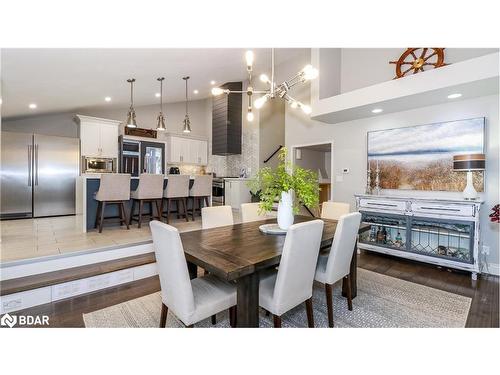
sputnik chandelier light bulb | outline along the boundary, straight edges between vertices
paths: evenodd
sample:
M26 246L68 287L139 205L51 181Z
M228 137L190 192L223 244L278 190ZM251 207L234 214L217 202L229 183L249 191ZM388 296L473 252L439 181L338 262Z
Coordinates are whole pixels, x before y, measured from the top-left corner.
M253 51L247 51L245 55L248 77L248 85L246 91L235 91L218 87L212 89L212 95L217 96L222 94L241 93L246 93L248 97L247 118L249 122L253 121L254 117L252 110L253 105L258 109L262 107L269 99L273 99L278 97L289 103L292 108L300 108L305 114L311 114L311 107L293 98L289 93L290 89L295 86L318 77L319 73L317 69L310 65L307 65L293 77L278 85L275 83L275 53L274 48L271 51L271 79L265 74L261 74L259 78L263 82L267 84L269 88L265 90L254 90L252 84L252 75L254 56ZM252 103L252 96L255 94L264 94Z

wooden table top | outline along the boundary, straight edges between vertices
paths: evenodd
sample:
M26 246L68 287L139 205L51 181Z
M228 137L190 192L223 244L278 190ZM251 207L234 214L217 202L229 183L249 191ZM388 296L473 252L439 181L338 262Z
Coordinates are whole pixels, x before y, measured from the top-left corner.
M180 233L187 261L191 262L199 266L221 278L228 280L234 280L259 270L279 264L284 241L286 235L271 235L260 232L259 225L276 222L276 219L244 223L208 229ZM330 220L323 220L325 223L321 246L328 246L332 241L338 221ZM295 223L313 220L316 218L304 216L295 216ZM366 224L361 224L360 232L366 230Z

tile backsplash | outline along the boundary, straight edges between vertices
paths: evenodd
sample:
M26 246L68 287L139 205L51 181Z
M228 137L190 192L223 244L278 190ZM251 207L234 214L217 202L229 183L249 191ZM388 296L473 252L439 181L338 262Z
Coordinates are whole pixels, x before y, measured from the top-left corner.
M170 167L178 167L180 171L181 174L196 175L204 174L208 172L205 166L182 164L176 165L178 164L168 164L167 167L167 174Z

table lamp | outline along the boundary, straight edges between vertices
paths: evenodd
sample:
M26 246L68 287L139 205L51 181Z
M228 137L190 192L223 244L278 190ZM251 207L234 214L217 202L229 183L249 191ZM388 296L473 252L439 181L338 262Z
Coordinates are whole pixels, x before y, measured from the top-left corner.
M466 154L462 155L455 155L453 158L453 171L467 171L467 183L466 187L463 192L463 198L467 200L473 200L477 199L477 193L473 185L473 180L472 171L480 171L485 169L485 154Z

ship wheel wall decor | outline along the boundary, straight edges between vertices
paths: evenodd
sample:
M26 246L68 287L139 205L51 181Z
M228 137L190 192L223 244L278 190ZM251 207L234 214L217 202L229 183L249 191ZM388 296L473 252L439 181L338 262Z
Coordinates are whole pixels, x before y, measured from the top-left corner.
M396 64L396 75L395 79L403 77L408 74L415 74L419 72L424 72L425 70L437 68L447 65L444 61L444 48L408 48L397 61L390 61L389 64Z

